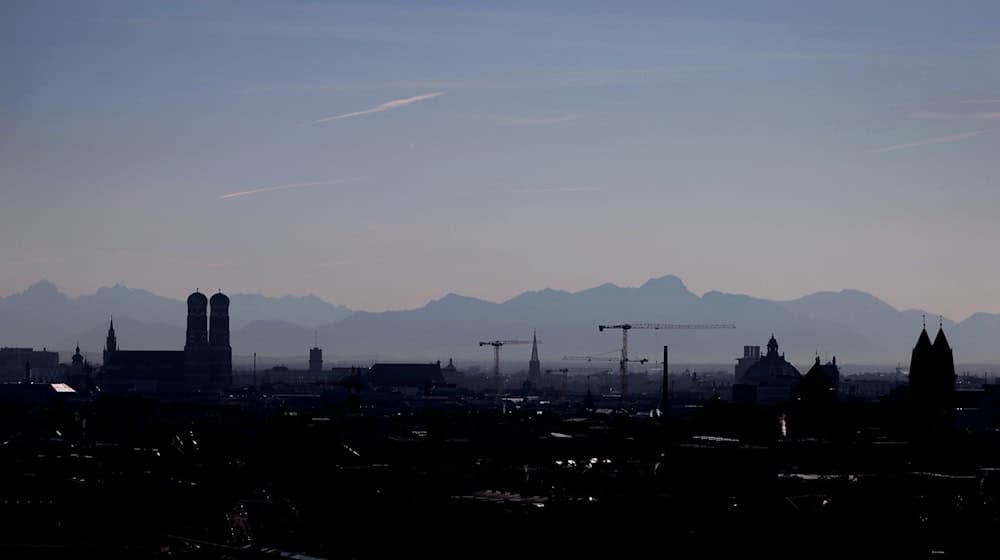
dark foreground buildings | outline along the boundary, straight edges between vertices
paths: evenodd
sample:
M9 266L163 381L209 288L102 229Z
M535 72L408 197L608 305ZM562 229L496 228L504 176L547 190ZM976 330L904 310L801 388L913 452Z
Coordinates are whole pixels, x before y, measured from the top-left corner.
M509 557L610 558L647 555L681 558L986 558L995 556L995 536L1000 530L1000 415L982 414L969 430L955 428L971 406L996 413L1000 404L987 401L991 391L955 391L953 355L943 332L934 341L922 332L913 351L912 382L879 402L844 396L837 361L816 362L803 377L787 363L773 339L765 356L748 348L741 384L766 397L752 406L713 399L672 400L664 415L649 414L660 394L624 403L613 395L575 393L565 398L511 393L498 408L489 382L482 390L448 387L458 376L453 364L380 364L342 376L325 374L307 395L259 386L179 400L117 394L81 398L52 387L17 386L6 394L33 402L0 406L0 558L36 557L40 551L67 557L184 558L266 558ZM147 355L123 353L112 336L108 361L131 373L156 364L183 373L157 382L213 379L227 356L211 354L224 340L222 306L193 295L186 351Z
M26 374L26 366L28 371L27 375L32 378L39 377L44 377L58 368L59 356L57 352L51 352L46 349L39 351L29 348L13 348L5 347L0 349L0 381L23 381Z
M186 341L183 351L120 351L112 319L106 340L102 384L104 390L115 393L135 393L157 395L165 395L204 391L212 392L228 389L232 383L232 351L230 343L229 314L230 299L220 292L209 298L197 291L187 298L188 311ZM210 306L211 316L207 313Z

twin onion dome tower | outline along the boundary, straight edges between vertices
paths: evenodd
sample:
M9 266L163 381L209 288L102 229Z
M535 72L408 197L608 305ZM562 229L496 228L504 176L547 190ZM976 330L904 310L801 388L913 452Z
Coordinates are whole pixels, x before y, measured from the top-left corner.
M188 311L186 341L183 350L121 350L112 320L107 334L102 371L102 386L105 391L152 394L176 394L209 391L213 392L228 389L232 383L232 350L230 345L229 298L220 292L209 298L197 292L187 298Z
M209 298L197 291L187 298L188 311L184 365L185 385L189 388L205 388L227 386L232 382L232 351L230 343L229 309L230 299L220 291ZM207 314L210 308L212 315Z

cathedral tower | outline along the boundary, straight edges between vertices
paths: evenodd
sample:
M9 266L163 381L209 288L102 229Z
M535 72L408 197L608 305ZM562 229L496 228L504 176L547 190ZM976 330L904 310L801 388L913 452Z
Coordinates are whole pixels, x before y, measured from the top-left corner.
M529 366L528 379L532 382L537 384L539 382L541 375L540 365L537 342L537 334L533 331L532 351Z

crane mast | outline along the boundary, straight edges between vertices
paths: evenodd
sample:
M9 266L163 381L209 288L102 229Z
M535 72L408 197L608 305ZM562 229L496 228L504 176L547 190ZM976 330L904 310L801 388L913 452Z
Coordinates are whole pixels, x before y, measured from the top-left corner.
M496 394L496 399L499 400L500 396L500 389L501 385L500 380L500 370L499 366L500 360L500 348L506 345L531 344L533 341L521 340L494 340L492 341L480 341L478 346L492 346L494 351L494 382Z
M735 328L735 325L719 323L711 324L679 324L657 323L624 323L612 325L598 325L599 332L609 329L618 329L622 331L622 344L620 361L621 393L623 401L627 396L628 392L628 343L628 331L634 329L659 330L696 330L729 329Z

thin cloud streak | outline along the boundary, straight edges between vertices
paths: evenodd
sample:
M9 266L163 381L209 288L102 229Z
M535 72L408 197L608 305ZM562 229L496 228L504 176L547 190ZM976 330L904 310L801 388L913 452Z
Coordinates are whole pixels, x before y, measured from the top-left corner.
M223 200L250 195L262 193L288 190L315 186L339 184L357 181L363 179L358 176L353 178L347 178L313 182L281 185L254 189L225 194L218 197L219 200Z
M910 118L937 119L979 120L986 121L991 121L1000 120L1000 112L963 113L945 112L929 112L925 111L910 114Z
M405 106L417 102L437 97L445 94L445 91L423 94L411 97L389 101L372 108L364 110L317 119L312 123L315 124L344 119L381 112L392 109Z
M506 193L531 194L554 193L573 193L596 192L601 192L604 190L600 188L584 187L566 187L564 188L549 188L527 189L514 189L498 191L496 192Z
M987 129L969 132L953 135L933 138L907 143L894 145L870 150L869 153L881 153L907 149L917 147L934 144L956 142L982 135L991 131Z

